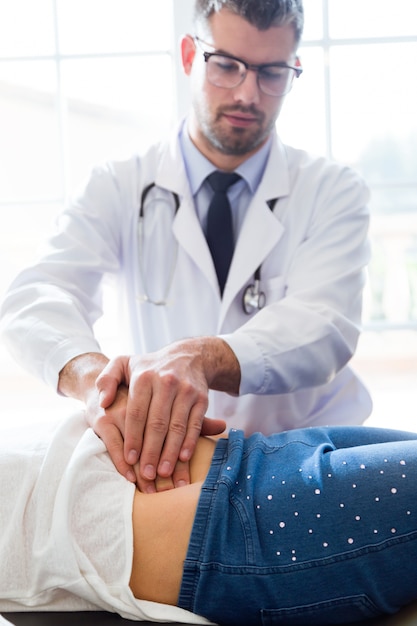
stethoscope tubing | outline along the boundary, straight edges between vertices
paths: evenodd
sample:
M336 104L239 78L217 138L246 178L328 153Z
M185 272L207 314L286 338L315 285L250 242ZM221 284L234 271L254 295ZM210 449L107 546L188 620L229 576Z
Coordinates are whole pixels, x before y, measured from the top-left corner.
M152 182L145 187L142 192L139 213L139 219L144 219L144 210L146 199L152 189L156 187L156 183ZM174 207L175 205L174 216L175 216L179 208L180 204L180 200L179 195L175 192L170 192L174 200Z
M139 266L144 289L144 294L141 298L143 301L157 306L165 306L169 302L167 300L172 283L177 259L178 247L176 248L175 257L170 265L171 270L164 294L162 299L154 300L148 295L149 291L146 286L145 273L143 265L143 253L144 231L143 224L145 216L145 206L146 200L151 190L156 187L156 183L152 182L145 187L142 192L139 209L138 224L139 237L142 248L139 253ZM261 265L255 270L253 283L247 286L242 297L242 307L244 312L249 316L257 310L261 310L266 305L266 294L260 289L261 277ZM178 194L174 192L170 192L174 200L174 218L180 206L180 199ZM271 211L273 211L278 198L267 201Z
M172 284L177 260L178 250L178 244L176 245L174 257L170 265L170 273L162 299L156 300L152 299L149 295L149 291L146 284L145 271L143 265L144 224L145 212L145 202L151 190L156 187L156 183L152 182L145 187L142 192L141 197L138 220L138 232L141 248L139 252L139 268L143 285L143 290L144 292L140 299L145 302L158 306L166 306L168 303L168 297ZM180 206L180 199L178 194L174 192L171 192L174 202L174 218Z

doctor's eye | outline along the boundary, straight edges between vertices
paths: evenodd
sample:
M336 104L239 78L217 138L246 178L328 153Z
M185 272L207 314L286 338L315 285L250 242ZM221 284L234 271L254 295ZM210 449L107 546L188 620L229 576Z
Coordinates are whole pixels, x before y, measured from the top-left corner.
M288 81L291 70L287 68L279 66L266 66L259 69L259 76L261 80L273 82Z
M210 57L210 63L212 71L217 71L226 74L240 76L242 72L241 65L236 61L226 56L220 55L214 55Z

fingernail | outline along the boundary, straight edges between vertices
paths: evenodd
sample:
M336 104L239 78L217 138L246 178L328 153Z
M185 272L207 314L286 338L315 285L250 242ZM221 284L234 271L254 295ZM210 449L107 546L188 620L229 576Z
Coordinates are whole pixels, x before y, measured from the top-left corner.
M181 450L181 460L184 462L189 461L191 457L191 451L188 449L185 449Z
M133 471L132 470L128 470L126 474L126 476L127 480L133 483L136 483L136 477Z
M130 450L126 459L128 464L133 465L138 461L138 456L139 456L137 451L132 449L133 450Z
M154 480L156 476L155 468L152 465L148 464L150 465L146 465L143 472L143 476L147 479L152 480Z
M145 488L147 494L151 494L156 493L156 488L152 485L150 485Z
M166 461L165 461L160 465L159 472L161 475L162 476L169 476L171 473L171 466L170 462Z
M180 480L176 482L175 487L178 487L176 488L187 486L189 483L187 481L183 480Z

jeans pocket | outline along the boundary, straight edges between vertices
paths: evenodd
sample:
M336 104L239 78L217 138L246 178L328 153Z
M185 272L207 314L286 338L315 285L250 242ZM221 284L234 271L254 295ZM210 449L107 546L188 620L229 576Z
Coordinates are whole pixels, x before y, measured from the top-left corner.
M284 625L287 626L298 626L334 624L348 623L376 617L382 613L366 595L356 595L354 596L331 599L324 601L306 605L299 605L292 608L270 609L262 609L261 614L262 626L268 626Z

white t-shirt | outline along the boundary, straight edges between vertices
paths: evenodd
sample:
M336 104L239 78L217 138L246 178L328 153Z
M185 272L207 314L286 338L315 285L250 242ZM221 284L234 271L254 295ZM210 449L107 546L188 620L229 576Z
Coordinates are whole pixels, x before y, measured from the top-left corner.
M135 486L118 474L102 442L86 424L83 413L76 413L57 426L46 425L0 432L0 612L40 610L67 611L104 610L119 613L122 617L133 620L170 621L199 624L208 624L207 620L176 607L135 599L129 587L133 554L132 508Z

